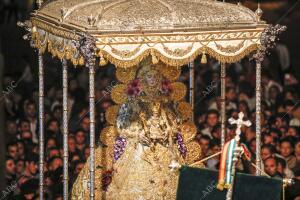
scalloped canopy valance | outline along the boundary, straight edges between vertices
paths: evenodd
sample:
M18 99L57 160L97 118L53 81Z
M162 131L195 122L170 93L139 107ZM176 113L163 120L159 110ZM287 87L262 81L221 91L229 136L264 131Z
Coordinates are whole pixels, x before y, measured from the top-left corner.
M200 54L208 54L220 61L226 63L236 62L252 51L256 50L260 44L260 36L266 26L265 22L259 20L259 15L242 6L211 0L56 0L45 3L32 17L32 36L35 46L43 52L47 49L52 55L71 60L76 65L84 65L84 60L76 48L74 42L79 40L81 33L88 34L96 39L97 55L114 64L118 67L130 67L136 65L148 55L171 66L180 66L186 64Z

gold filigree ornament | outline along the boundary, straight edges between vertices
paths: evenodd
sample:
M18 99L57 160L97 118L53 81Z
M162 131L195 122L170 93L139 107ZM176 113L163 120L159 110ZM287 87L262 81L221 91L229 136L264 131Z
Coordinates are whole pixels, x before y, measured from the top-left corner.
M109 124L114 125L116 124L116 120L120 106L118 105L114 105L112 106L111 106L107 109L105 114L106 120Z
M130 67L132 68L117 68L116 73L116 77L120 82L124 83L128 83L134 79L136 75L136 68L134 67Z
M190 141L192 142L189 142L185 144L187 149L187 152L185 160L188 163L186 164L191 164L200 159L201 154L202 152L201 147L198 142L194 141Z
M118 134L117 130L115 126L108 126L104 128L103 128L100 135L100 141L109 147L113 147L114 144L117 136Z
M158 65L158 68L162 74L165 78L171 81L176 81L179 77L181 72L181 68L179 67L175 67L167 65L163 63L156 64Z
M184 101L180 101L182 102L179 102L177 108L182 117L183 120L189 120L187 119L191 118L193 112L192 108L190 104Z
M113 88L113 89L111 93L111 97L113 101L117 104L123 104L125 101L126 103L127 97L126 93L127 85L123 84L119 84L117 85Z
M183 99L185 97L187 89L185 85L183 83L179 82L175 82L171 84L172 91L171 94L171 99L175 101L179 101Z
M190 140L194 139L195 135L196 137L197 132L197 128L194 123L193 123L189 121L187 122L186 122L180 125L180 131L185 142L189 142Z

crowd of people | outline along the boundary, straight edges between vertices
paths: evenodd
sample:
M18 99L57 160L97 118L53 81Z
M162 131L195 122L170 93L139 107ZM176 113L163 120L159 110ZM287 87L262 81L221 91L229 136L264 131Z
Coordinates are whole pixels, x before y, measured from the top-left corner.
M269 176L279 178L292 178L296 179L296 184L289 189L289 195L293 198L300 196L298 188L300 184L300 142L299 138L300 116L300 105L297 80L289 73L279 77L272 77L272 69L266 64L262 79L262 89L261 136L262 140L261 153L262 162L261 166ZM9 195L27 199L38 199L39 128L38 119L38 96L37 81L28 69L20 78L9 74L4 77L4 86L6 90L3 97L6 111L6 140L7 144L6 169L5 176L8 185L18 185ZM50 199L62 199L63 139L62 134L62 92L61 81L61 68L58 62L52 63L47 61L50 57L45 56L46 61L45 110L45 161L44 173L46 193ZM202 147L202 158L221 151L220 98L219 64L212 59L205 65L200 65L197 61L196 80L195 122L199 130L196 139ZM83 68L75 69L70 66L69 74L68 109L69 119L68 124L69 128L68 139L70 187L75 180L89 156L88 72ZM242 111L247 119L252 120L252 126L242 128L242 141L248 148L254 161L256 156L255 107L255 64L245 59L242 62L227 66L226 89L226 118L237 118L238 113ZM110 97L110 91L117 81L114 75L114 66L109 66L96 72L96 141L98 145L100 131L105 125L105 111L113 103ZM238 170L246 173L255 174L255 169L242 160L238 166ZM226 142L235 136L235 127L226 123ZM206 161L206 167L218 170L219 156ZM188 68L184 66L180 80L188 85L189 81L189 73Z
M261 115L261 158L262 162L260 166L269 176L276 178L294 178L295 184L287 188L287 199L300 199L300 104L299 83L290 70L285 45L280 45L263 64ZM38 83L35 66L26 65L22 74L14 73L4 74L3 85L4 90L0 100L4 102L6 115L5 128L6 153L5 168L5 176L7 188L0 198L15 199L39 199L39 172L39 144ZM62 100L61 65L59 61L53 59L49 56L45 56L45 127L44 149L45 155L44 166L45 193L48 199L60 200L63 196L63 180L62 176L63 168ZM197 66L195 77L196 86L195 107L195 122L198 128L197 140L202 147L202 158L215 154L221 150L221 141L220 108L221 104L220 91L220 64L212 59L206 64L200 64L199 59L195 61ZM68 140L70 188L83 167L89 155L89 117L88 94L88 69L69 67L68 115ZM252 126L242 128L241 140L250 151L252 162L256 157L255 102L255 63L246 58L240 62L227 66L226 87L226 118L237 118L238 113L242 111L245 115L245 119L251 120ZM116 82L113 65L96 71L96 142L98 146L100 133L105 124L105 110L113 104L109 93ZM0 3L0 24L18 20L26 17L33 4L23 1L6 0ZM245 173L255 174L255 169L243 158L238 164L238 170ZM215 157L204 163L206 167L212 169L219 169L219 157ZM226 123L226 142L235 136L235 126ZM179 80L189 85L189 70L185 66Z

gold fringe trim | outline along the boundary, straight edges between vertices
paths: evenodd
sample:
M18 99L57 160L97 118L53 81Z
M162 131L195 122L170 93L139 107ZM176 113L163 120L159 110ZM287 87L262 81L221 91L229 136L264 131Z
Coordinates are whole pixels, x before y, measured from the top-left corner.
M202 47L195 51L192 55L187 58L181 59L175 59L167 57L161 54L158 50L154 49L146 49L143 53L132 60L126 61L118 59L114 57L107 52L103 50L99 50L97 55L103 59L105 59L113 64L118 68L129 68L137 65L143 60L151 54L153 62L157 62L161 61L169 66L178 67L188 64L191 60L195 60L197 56L204 53L207 55L209 55L222 63L235 63L259 48L259 44L252 44L240 53L234 56L228 56L222 55L218 53L212 49L208 47ZM63 44L63 40L60 42L50 40L47 36L43 36L36 32L32 34L32 38L36 47L44 53L47 48L50 53L55 57L57 57L60 59L65 58L71 61L75 65L84 65L84 58L80 55L76 57L73 56L78 54L78 50L70 45ZM105 63L101 63L102 65Z

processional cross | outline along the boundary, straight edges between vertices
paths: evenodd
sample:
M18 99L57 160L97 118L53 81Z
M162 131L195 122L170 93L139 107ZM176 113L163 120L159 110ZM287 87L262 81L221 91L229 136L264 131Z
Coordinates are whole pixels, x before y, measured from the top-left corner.
M241 127L244 125L247 127L251 126L251 122L249 120L245 121L243 121L244 115L243 111L238 114L238 119L231 118L228 120L231 125L236 124L237 126L236 131L236 135L234 139L236 140L237 144L236 148L235 146L233 162L232 173L233 180L232 185L229 189L226 196L226 200L232 200L232 196L233 190L234 180L236 168L236 164L240 155L243 153L243 148L241 148L239 144L241 131Z
M241 130L241 128L244 124L247 127L251 126L251 122L249 120L245 121L243 121L244 115L243 111L242 113L241 111L238 115L238 119L236 120L233 118L231 118L228 120L231 125L236 124L237 124L236 133L235 139L238 143L240 139Z

